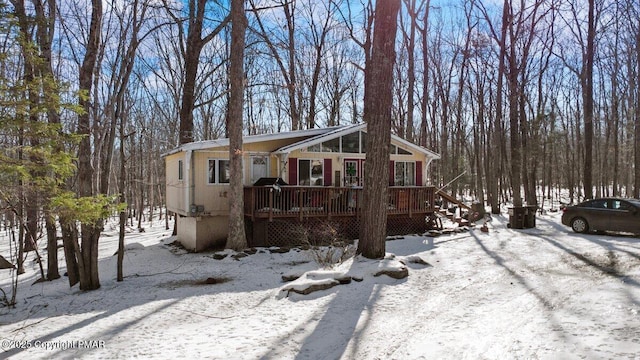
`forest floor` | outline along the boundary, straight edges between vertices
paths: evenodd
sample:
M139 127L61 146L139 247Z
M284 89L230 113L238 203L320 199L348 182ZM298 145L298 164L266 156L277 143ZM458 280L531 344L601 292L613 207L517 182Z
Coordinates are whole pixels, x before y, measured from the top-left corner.
M348 273L373 264L359 258L352 258L331 269L322 269L313 250L296 249L283 253L261 249L249 256L214 259L215 252L189 253L171 244L175 240L159 221L145 225L145 233L131 229L126 238L125 281L116 283L117 225L108 225L100 241L100 273L102 288L87 293L68 286L66 276L53 282L34 283L39 276L37 264L29 257L27 274L21 276L16 309L0 308L1 358L29 359L86 358L329 359L512 359L516 358L563 359L635 359L640 353L640 237L617 234L593 235L575 234L560 223L560 212L538 215L536 228L523 230L508 229L506 216L494 216L487 234L478 229L436 237L408 236L387 242L387 251L395 259L422 258L427 264L406 263L410 276L400 280L385 276L371 277L304 295L287 291L292 284L283 282L282 275L313 272L315 279ZM9 270L0 270L0 286L7 292L10 283ZM3 256L8 250L6 236L0 246Z

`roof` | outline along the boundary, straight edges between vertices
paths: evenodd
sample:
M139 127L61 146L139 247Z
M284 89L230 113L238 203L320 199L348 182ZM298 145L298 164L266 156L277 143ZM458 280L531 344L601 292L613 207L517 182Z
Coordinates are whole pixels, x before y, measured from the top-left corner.
M331 127L320 129L312 129L275 133L270 134L250 135L243 137L243 143L253 143L294 138L303 137L311 137L323 134L344 126L339 126L337 127ZM209 140L187 143L165 153L161 156L166 156L183 151L189 151L207 149L217 147L229 146L229 138L220 138L222 139Z
M285 146L278 149L273 152L275 154L287 154L293 151L308 147L358 131L367 131L366 124L354 124L351 125L331 127L320 129L311 129L269 134L253 135L243 137L243 143L255 143L264 141L268 141L306 137L307 138ZM229 146L229 141L226 137L222 139L202 141L185 144L162 155L165 156L170 155L182 151L189 151L207 149L215 147ZM440 155L423 147L408 141L392 134L392 141L403 146L433 158L434 159L440 159Z

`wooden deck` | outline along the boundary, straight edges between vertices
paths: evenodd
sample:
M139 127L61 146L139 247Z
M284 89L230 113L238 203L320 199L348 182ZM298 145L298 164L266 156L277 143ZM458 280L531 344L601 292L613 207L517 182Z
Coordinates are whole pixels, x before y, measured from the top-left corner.
M244 189L245 216L249 221L251 232L248 236L251 246L280 245L293 236L290 229L303 227L312 232L325 224L332 223L343 238L357 238L359 215L362 206L363 192L362 188L343 187L265 186L251 186ZM435 211L434 207L435 187L390 187L388 206L388 235L397 235L423 231L426 227L425 217Z
M244 188L245 216L253 220L264 218L271 220L278 218L297 218L301 220L308 217L322 217L330 219L336 216L357 216L362 204L362 188L340 187L313 187L291 186L274 187L270 186L258 187L252 187ZM426 214L434 212L435 187L389 187L388 215L405 215L409 216Z

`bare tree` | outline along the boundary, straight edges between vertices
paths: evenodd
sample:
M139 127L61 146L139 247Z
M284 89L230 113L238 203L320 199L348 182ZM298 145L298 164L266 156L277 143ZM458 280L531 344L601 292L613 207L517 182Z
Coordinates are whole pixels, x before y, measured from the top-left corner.
M94 170L91 161L92 148L91 143L91 117L92 112L91 105L87 95L91 93L97 62L97 57L99 49L103 13L102 0L92 0L91 13L91 19L85 54L79 73L79 88L82 93L79 99L79 103L84 112L78 116L78 122L77 133L82 136L78 151L78 194L82 197L90 197L96 194L93 183ZM102 226L100 222L95 224L83 223L81 231L82 240L80 250L75 243L71 245L75 250L81 290L94 290L100 287L98 268L98 242ZM70 270L75 264L67 262L67 266Z
M571 1L567 3L569 16L564 16L565 12L560 12L561 18L566 26L572 34L579 47L581 60L579 66L572 64L568 58L567 51L563 47L559 47L560 52L559 56L567 68L577 75L580 81L582 100L582 117L584 120L584 137L583 188L585 198L593 198L593 155L594 117L593 78L597 19L599 14L595 0L588 0L588 4L586 24L586 29L584 24L584 20L581 16L581 9L578 3Z
M319 3L311 1L302 8L306 10L309 26L310 44L313 49L312 68L309 90L309 107L307 119L307 128L315 128L317 121L316 119L320 78L323 62L323 58L326 52L327 39L333 24L333 16L336 7L334 1L320 2L325 8L318 10L314 7ZM316 19L318 11L324 19Z
M287 95L289 116L291 121L291 130L297 130L301 129L302 95L302 91L298 77L296 54L297 49L296 38L296 1L279 0L275 7L283 9L285 34L282 35L278 32L269 30L260 13L263 9L259 8L254 0L249 0L251 9L255 16L257 27L256 32L267 47L269 52L276 64L278 70L284 80L284 85ZM278 49L285 49L284 55ZM276 27L281 27L279 26L276 21Z
M357 253L372 259L383 258L385 254L388 191L391 130L390 121L392 102L393 70L395 59L395 39L397 28L397 18L401 0L376 1L375 19L371 61L366 69L368 81L365 85L365 98L364 119L367 124L369 138L368 143L363 197L364 199Z
M204 46L218 35L230 20L229 16L225 17L212 31L203 36L204 24L207 0L189 0L188 5L189 14L186 20L188 24L186 39L183 37L183 30L181 24L185 21L173 13L167 0L162 1L168 13L180 27L180 42L182 55L184 59L184 75L183 90L181 98L180 117L180 132L179 143L184 144L194 141L193 113L195 104L195 91L201 52ZM186 40L186 45L181 43Z
M242 131L243 119L244 65L243 67L245 42L245 34L247 26L247 21L244 11L244 0L232 0L231 5L231 23L232 21L229 76L230 80L230 92L227 123L229 142L230 176L230 189L229 232L227 243L228 248L239 251L245 248L247 244L245 231L244 216L243 181L242 161L243 155L242 149L243 145Z

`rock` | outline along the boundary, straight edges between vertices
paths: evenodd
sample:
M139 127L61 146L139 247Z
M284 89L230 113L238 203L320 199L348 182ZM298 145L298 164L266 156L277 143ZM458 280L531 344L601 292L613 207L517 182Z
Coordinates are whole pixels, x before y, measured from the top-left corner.
M287 275L282 275L282 278L283 282L290 282L296 280L301 276L297 274L289 274Z
M420 257L413 255L415 256L411 256L407 257L405 261L409 263L422 265L429 266L430 266L430 264Z
M333 287L339 284L339 283L340 282L336 281L335 282L331 282L321 283L315 284L300 290L293 288L289 289L288 292L293 292L304 295L307 295L311 293L316 291L325 290Z
M255 248L247 248L249 249L245 249L243 252L250 255L256 254L258 250Z
M404 267L401 268L396 270L392 270L386 269L387 270L382 270L374 274L375 278L382 275L386 275L392 278L397 279L402 279L408 277L408 268Z
M237 253L231 256L233 259L238 260L240 259L248 256L249 255L243 252L239 252L241 253Z

